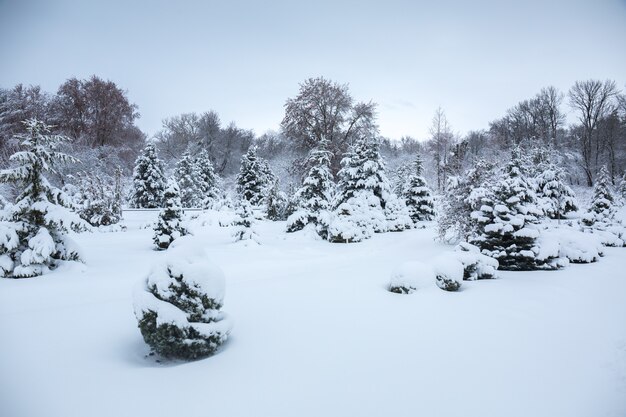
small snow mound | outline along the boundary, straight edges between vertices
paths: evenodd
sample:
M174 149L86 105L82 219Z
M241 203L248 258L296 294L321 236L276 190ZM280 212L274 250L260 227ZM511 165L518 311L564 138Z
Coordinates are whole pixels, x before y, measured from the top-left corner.
M434 263L435 281L438 287L447 291L456 291L461 287L464 274L464 266L452 253L447 255L438 257Z
M421 262L414 261L412 262L405 262L394 268L391 274L389 286L389 291L391 292L403 294L409 294L421 287L424 287L432 283L434 278L434 272L431 266Z

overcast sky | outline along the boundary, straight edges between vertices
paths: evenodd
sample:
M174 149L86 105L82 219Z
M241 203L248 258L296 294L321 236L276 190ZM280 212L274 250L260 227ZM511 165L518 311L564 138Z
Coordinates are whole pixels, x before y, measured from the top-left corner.
M626 84L626 0L552 1L306 1L141 1L0 0L0 87L8 88L18 83L39 84L52 93L68 77L85 78L93 74L116 82L140 108L139 127L152 136L160 127L162 118L186 112L218 111L224 123L232 121L259 134L279 127L286 98L296 96L300 82L309 77L323 76L348 85L356 100L372 100L379 104L379 123L383 136L425 138L434 110L442 106L455 132L484 128L520 100L531 97L546 85L554 85L565 92L577 79L614 79L622 90Z

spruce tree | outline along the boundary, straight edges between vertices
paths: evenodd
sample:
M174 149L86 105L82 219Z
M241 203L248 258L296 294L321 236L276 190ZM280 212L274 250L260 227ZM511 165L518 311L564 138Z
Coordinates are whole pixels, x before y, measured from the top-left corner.
M252 205L260 205L263 201L267 177L266 166L259 160L255 146L251 146L246 153L242 156L240 170L236 178L238 194Z
M603 223L611 223L615 211L614 204L614 198L610 190L610 177L605 165L600 170L594 187L592 200L586 214L582 219L583 224L587 226L591 226L598 222Z
M158 159L155 146L150 143L144 149L136 161L133 176L132 194L130 200L130 206L136 208L157 208L162 206L163 200L163 195L166 185L166 180L162 161Z
M372 233L388 231L388 225L385 208L391 196L390 188L384 172L384 164L380 155L378 142L374 139L363 138L356 141L350 148L341 162L342 167L338 174L339 180L339 192L335 201L335 208L331 227L329 227L329 240L333 242L340 242L344 243L357 242L370 237Z
M558 167L553 164L549 164L535 179L537 188L537 198L542 209L547 216L553 219L561 219L563 215L578 210L578 205L575 198L575 195L571 188L564 183L563 178L563 171Z
M254 228L255 223L254 212L250 202L242 198L237 201L235 211L236 217L232 224L234 226L233 235L235 242L241 241L258 243L258 237Z
M304 179L301 188L297 190L294 200L298 202L298 206L295 212L289 216L287 224L287 232L294 232L302 229L309 224L313 224L318 234L324 238L327 236L327 226L328 212L330 208L334 185L330 168L332 154L328 149L328 141L322 141L319 145L310 152L307 161L309 168L308 174Z
M483 196L480 208L471 214L478 223L478 233L470 239L470 243L479 247L482 253L498 260L501 269L508 270L556 269L558 265L552 257L538 258L539 250L536 241L540 233L534 225L542 214L541 210L536 206L536 199L533 186L522 173L520 150L517 148L512 151L512 156L504 171L501 179L497 182L489 195Z
M159 250L167 249L174 240L180 237L188 234L187 230L182 224L182 213L180 197L178 185L175 181L170 180L164 194L164 206L159 213L158 220L155 226L153 241L156 246Z
M287 219L286 213L288 202L287 196L284 192L280 191L279 182L278 180L275 180L273 185L270 190L266 198L266 215L269 220L276 221L281 221Z
M425 180L422 175L422 161L420 155L418 154L413 166L413 172L410 176L404 192L404 199L412 221L416 225L420 222L433 220L435 216L434 202L432 198L430 189L429 189Z
M199 177L199 188L200 188L202 204L203 208L211 208L219 199L220 192L219 187L219 177L215 172L208 153L206 150L202 150L195 161Z
M475 211L479 209L482 204L482 199L489 194L489 190L492 186L490 183L493 176L493 165L488 163L483 160L479 160L461 176L449 177L441 203L441 209L437 219L438 225L438 235L441 242L454 243L467 239L475 233L478 225L471 215Z
M623 204L626 202L626 173L624 173L619 183L617 188L617 192Z
M70 230L81 231L88 227L79 216L69 210L72 205L70 198L57 188L51 185L45 176L48 173L54 173L59 164L77 162L74 158L56 151L61 142L69 140L65 137L50 134L50 126L35 119L30 119L24 122L27 133L15 137L21 144L23 150L11 155L10 160L17 166L0 171L0 183L13 184L19 191L15 203L6 207L0 221L0 276L23 277L31 277L44 274L55 268L62 260L80 260L79 249L67 235Z
M199 167L194 159L187 151L177 163L174 171L174 175L180 191L180 201L183 207L189 208L202 206L202 197L203 193L202 188L203 184Z

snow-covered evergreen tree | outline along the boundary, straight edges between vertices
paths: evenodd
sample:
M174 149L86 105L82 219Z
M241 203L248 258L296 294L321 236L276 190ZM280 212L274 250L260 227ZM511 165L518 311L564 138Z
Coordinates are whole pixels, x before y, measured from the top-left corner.
M304 179L301 187L296 193L294 200L298 202L298 206L295 212L289 216L287 223L287 232L294 232L302 229L309 224L313 224L318 234L324 238L327 236L328 218L328 212L330 208L332 199L334 186L330 166L332 154L328 149L328 143L325 140L309 153L307 164L309 168L308 174Z
M533 186L522 173L520 151L517 147L512 152L511 160L507 165L501 178L494 186L490 194L483 197L480 208L472 213L478 224L478 233L470 239L470 242L480 248L482 253L497 259L502 270L518 270L557 269L556 257L547 256L543 257L538 256L541 251L536 242L539 232L534 225L543 213L537 206Z
M181 222L183 216L178 185L175 181L170 180L164 194L164 206L161 210L154 228L154 234L153 241L157 248L161 250L167 249L174 240L180 237L189 234Z
M287 219L286 212L288 203L288 199L285 193L280 190L279 181L275 180L273 185L270 189L265 201L266 207L266 214L268 219L274 221L281 221Z
M197 157L195 161L199 176L199 186L201 194L202 204L203 208L210 208L220 199L219 177L215 172L208 153L206 150L202 150Z
M582 219L583 224L587 226L593 226L596 222L605 223L610 223L614 215L615 209L614 204L615 200L610 190L611 183L609 173L605 166L603 166L598 175L593 191L593 196L589 207L586 214Z
M206 255L190 253L189 248L175 248L171 254L166 255L166 259L153 267L144 283L134 293L134 310L142 336L155 353L167 358L191 360L212 355L226 340L232 328L230 321L220 310L223 304L224 292L224 277L222 271L215 265L206 260Z
M255 146L251 146L246 153L242 156L240 170L236 178L237 184L237 191L239 195L253 205L260 205L263 201L267 183L267 165L260 160L257 155L257 151Z
M5 208L0 218L0 276L9 276L17 278L41 275L56 267L63 260L80 260L80 250L67 235L70 230L79 231L84 230L88 227L79 216L69 210L72 204L69 197L60 190L49 183L45 176L48 173L54 173L58 164L76 162L74 158L56 151L59 144L68 139L62 136L49 134L51 127L35 119L30 119L25 122L27 134L15 136L20 142L23 150L12 155L10 159L16 166L0 171L0 183L11 183L20 191L14 203Z
M409 178L404 190L404 200L409 212L410 217L415 225L422 221L429 221L434 219L435 215L434 201L431 195L431 191L428 187L426 182L422 175L422 160L418 153L413 165L413 171Z
M372 232L384 232L389 230L385 209L392 196L389 184L385 174L383 161L379 151L379 142L375 139L362 138L356 141L346 154L341 163L342 167L338 174L339 180L339 192L335 201L335 209L328 239L333 242L357 242L371 236Z
M97 171L92 173L83 173L78 175L77 191L73 198L76 208L77 213L92 226L106 226L118 223L122 219L121 183L120 185L121 178L116 171L114 179Z
M410 177L414 171L414 162L406 162L397 167L392 176L391 181L392 189L396 196L400 198L404 198Z
M438 235L441 240L448 243L455 243L468 238L475 233L478 223L471 217L472 212L478 210L482 204L482 199L489 193L490 183L493 176L493 166L483 160L479 160L461 176L449 177L441 203L440 213L437 219L438 225Z
M203 202L203 179L200 172L199 167L193 157L186 151L177 163L174 171L174 175L180 191L180 199L182 206L187 208L196 207L201 207Z
M535 179L538 199L540 207L549 218L556 219L561 219L563 215L578 210L578 205L573 190L563 182L563 171L558 167L550 163Z
M617 192L622 204L626 204L626 173L625 173L620 180L617 187Z
M232 224L234 226L233 235L235 242L242 241L251 241L258 244L258 236L254 227L256 222L254 216L254 212L251 203L242 198L237 201L235 211L236 217Z
M166 185L166 180L162 161L157 156L156 149L154 145L150 143L144 149L136 161L133 176L132 194L130 200L130 206L136 208L156 208L161 207L163 200L163 195Z

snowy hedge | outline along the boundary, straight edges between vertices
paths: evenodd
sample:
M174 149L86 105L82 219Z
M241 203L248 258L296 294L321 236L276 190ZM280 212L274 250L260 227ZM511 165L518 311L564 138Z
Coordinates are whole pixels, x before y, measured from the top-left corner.
M447 291L456 291L461 287L464 274L464 265L451 254L450 255L437 258L434 263L435 281L438 287Z
M420 287L431 285L434 279L434 271L430 265L420 262L414 261L416 262L406 262L398 266L392 271L389 286L388 288L390 292L401 294L408 294L412 293Z
M220 310L223 304L224 290L224 277L222 271L206 259L203 254L191 253L189 245L183 245L174 248L166 258L154 266L141 286L137 288L134 294L134 308L142 336L155 353L168 358L195 359L212 355L226 341L231 329L231 323Z

